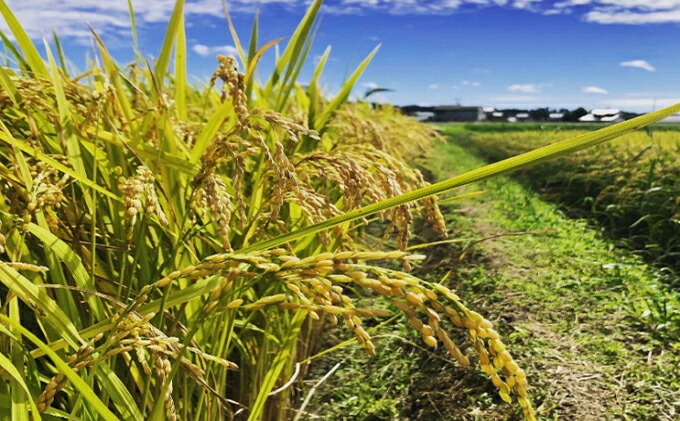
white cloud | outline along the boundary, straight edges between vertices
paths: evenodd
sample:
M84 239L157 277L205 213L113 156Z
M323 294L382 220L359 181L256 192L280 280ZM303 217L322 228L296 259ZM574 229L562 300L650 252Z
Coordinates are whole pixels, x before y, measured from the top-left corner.
M589 86L581 88L583 93L592 94L608 94L607 90L600 87L594 86Z
M24 28L33 39L39 39L54 30L61 36L86 41L91 38L88 23L101 35L128 35L130 31L130 21L127 0L6 0ZM150 23L166 22L172 13L176 0L132 0L138 27L142 27ZM223 17L223 10L220 0L187 0L185 8L186 15L190 18L197 15ZM304 0L230 0L229 4L232 11L252 10L259 3L276 3L293 5L297 4L304 5ZM5 20L0 17L0 30L8 31Z
M428 89L433 90L435 90L440 89L440 85L438 84L430 84L429 86L428 84Z
M507 90L511 92L528 93L540 93L544 85L542 84L514 84L507 87Z
M461 85L471 87L477 87L481 86L481 83L476 81L472 81L464 80L462 82L461 80Z
M192 51L201 56L208 57L208 56L227 55L238 56L238 51L235 47L230 45L214 46L208 46L201 44L197 44L192 47Z
M625 61L620 63L620 66L626 67L630 67L642 69L650 72L654 72L656 70L654 66L651 65L651 64L644 60L633 60L629 61Z
M568 13L573 11L575 7L586 7L587 9L584 15L585 21L603 24L624 24L635 25L669 23L675 23L680 22L680 0L566 0L554 4L551 11Z
M565 13L581 13L585 21L603 24L631 24L680 23L680 0L564 0L556 2L544 0L336 0L325 7L328 13L348 14L369 11L401 15L414 14L453 14L460 9L498 7L521 9L544 14ZM32 38L39 39L53 30L63 37L76 39L81 42L88 42L91 36L87 24L91 24L102 36L129 37L130 27L127 2L122 0L6 0ZM151 23L167 22L176 0L133 0L138 25L142 28ZM309 0L228 0L231 12L252 11L256 8L276 4L298 9L306 7ZM187 17L206 16L224 17L220 0L187 0L185 8ZM0 18L0 30L7 31L7 24Z
M63 37L75 38L82 42L88 42L91 36L86 23L90 24L102 35L129 36L130 26L127 0L6 0L11 8L31 37L37 39L54 30ZM327 12L341 14L361 13L368 10L400 15L411 14L453 14L462 6L480 7L511 6L525 8L538 0L431 0L427 1L413 0L336 0L325 7ZM143 27L149 23L165 22L170 18L176 0L132 0L138 26ZM308 6L308 0L228 0L230 12L251 12L260 7L265 7L270 4L278 4L301 10ZM208 16L223 17L222 0L186 0L185 10L188 17L197 16ZM7 31L7 24L0 17L0 30Z
M400 15L407 14L449 14L454 12L462 6L472 6L483 7L511 5L515 3L523 5L540 0L431 0L427 1L415 0L338 0L335 5L326 6L327 11L334 13L339 13L343 14L352 13L360 13L365 10L369 10L380 11L392 14Z
M526 9L530 10L534 8L536 2L541 4L542 0L515 0L513 4L512 3L513 7L520 9Z
M586 14L586 21L604 24L618 24L641 25L646 24L675 23L680 22L680 9L675 10L663 11L649 13L645 13L626 11L602 11L598 10L592 11Z

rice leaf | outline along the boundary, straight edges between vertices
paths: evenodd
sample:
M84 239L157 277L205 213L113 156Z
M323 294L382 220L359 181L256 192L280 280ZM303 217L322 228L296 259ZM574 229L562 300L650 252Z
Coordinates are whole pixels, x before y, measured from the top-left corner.
M247 84L252 83L252 79L258 63L265 52L270 48L278 43L285 38L279 38L274 40L270 41L264 45L255 53L251 59L249 59L247 71L245 78L245 83Z
M255 421L260 419L264 410L264 406L280 375L284 368L289 362L295 343L298 339L301 323L305 320L307 316L305 312L298 311L290 322L289 329L285 338L285 342L281 345L281 349L277 354L264 378L264 381L260 388L256 399L250 410L248 421Z
M96 286L92 284L92 278L83 265L79 256L64 242L48 230L32 223L25 224L29 232L36 236L44 245L45 249L56 255L64 264L69 270L78 287L87 290L97 290ZM86 295L85 298L98 319L105 318L104 308L99 298L93 295Z
M55 46L57 50L57 53L62 71L66 77L69 77L67 62L65 56L59 37L54 30L52 33Z
M39 413L35 409L35 404L31 398L31 394L21 376L17 371L18 376L13 379L10 383L11 399L11 419L14 421L28 421L29 406L27 401L31 401L34 415ZM11 361L7 360L0 360L0 367L6 368L6 372L11 372L13 368L16 372L16 366L20 367L24 365L24 355L22 343L17 341L12 341L10 351ZM9 318L19 325L21 322L21 318L19 306L19 302L16 297L9 298ZM21 334L11 327L12 331L10 337L15 337L13 333L17 333L16 337ZM16 383L23 384L24 388L16 386ZM4 361L9 363L5 365Z
M180 119L185 120L187 116L187 107L186 103L187 87L187 69L186 71L187 60L186 39L184 18L182 17L179 22L175 47L175 58L174 62L175 68L174 82L175 86L175 106Z
M46 354L54 363L60 372L64 373L67 378L73 385L92 406L95 411L105 420L110 421L118 421L118 419L97 396L97 395L87 384L71 367L43 342L28 330L13 320L4 315L0 314L0 319L17 329L21 334L32 342Z
M8 95L14 104L15 105L19 105L19 95L14 84L11 80L9 70L5 69L4 67L0 66L0 85L3 89Z
M166 30L164 40L157 60L155 65L154 76L158 91L163 83L167 72L170 56L178 34L183 23L184 6L185 2L184 0L177 0L174 7L171 17Z
M229 29L241 62L245 64L249 61L246 56L241 42L230 15L228 8L227 2L226 0L222 0L222 4L224 13L228 24Z
M361 76L381 46L379 44L359 65L352 74L345 82L336 96L324 110L315 121L314 128L318 129L321 133L325 130L326 124L334 113L347 101L357 81Z
M32 72L37 76L47 77L48 73L47 69L37 49L7 4L5 0L0 0L0 12L3 16L7 25L13 34L20 49L23 53L27 64L29 65Z
M287 85L288 79L297 65L304 46L306 43L314 23L324 0L314 0L310 5L305 15L288 42L287 46L279 60L277 60L276 67L267 84L266 90L271 92L274 86L280 82L283 86ZM285 71L286 76L283 76Z
M213 113L199 135L193 148L191 155L190 162L194 164L198 162L203 153L222 126L225 125L229 128L233 126L236 122L236 114L235 114L231 98L229 98Z
M136 19L136 17L132 0L127 0L130 21L131 31L134 51L138 51L139 48L138 37Z
M0 36L6 49L10 51L14 57L16 61L18 66L22 71L26 72L30 72L30 67L29 65L21 54L17 49L14 44L7 36L4 32L0 30ZM9 60L9 57L6 58ZM9 62L8 64L9 68Z
M0 120L0 140L4 141L11 145L16 147L23 152L35 158L72 177L82 184L99 192L117 201L122 201L119 197L113 193L95 183L87 178L82 176L77 172L71 169L40 151L34 148L27 143L14 139L5 125Z
M4 263L0 263L0 281L15 295L25 303L43 315L43 320L50 324L61 336L66 342L74 348L78 348L78 344L80 340L78 331L71 321L60 308L55 301L48 296L44 289L39 288L15 270Z

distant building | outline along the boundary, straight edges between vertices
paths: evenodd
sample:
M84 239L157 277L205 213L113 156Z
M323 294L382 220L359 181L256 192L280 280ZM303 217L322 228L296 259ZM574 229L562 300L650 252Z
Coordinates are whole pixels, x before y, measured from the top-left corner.
M579 118L579 121L584 122L603 122L616 123L625 121L627 118L621 110L617 109L593 109L591 112Z
M431 120L432 116L434 115L433 111L433 107L428 106L412 105L408 105L406 106L396 106L403 114L411 117L418 121L424 121Z
M516 121L528 121L530 118L530 114L525 112L521 112L523 113L518 113L515 115Z
M505 121L505 113L499 110L494 107L486 107L482 110L484 111L486 121L496 122Z
M432 121L445 122L469 122L482 121L486 119L486 116L484 110L481 106L470 106L449 105L445 106L433 107L434 116L432 117Z
M549 120L552 121L562 121L565 115L564 113L550 113L549 116Z
M493 115L496 111L496 108L494 107L483 107L483 111L485 115L485 119L488 120L493 120Z
M418 111L412 114L411 113L411 117L418 121L426 121L431 120L434 115L434 113L433 112L425 111Z

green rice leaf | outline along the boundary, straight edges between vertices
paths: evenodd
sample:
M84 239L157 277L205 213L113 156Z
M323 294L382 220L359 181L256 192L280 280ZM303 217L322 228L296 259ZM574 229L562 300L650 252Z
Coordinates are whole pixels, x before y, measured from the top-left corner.
M13 382L9 388L20 387L27 398L23 403L29 406L34 420L41 420L40 414L34 401L31 397L30 390L27 385L21 374L8 358L2 353L0 353L0 366L13 380Z
M72 177L82 184L99 192L117 201L122 201L119 197L113 193L95 183L87 178L82 176L78 173L40 151L32 147L28 143L16 140L13 137L5 125L0 120L0 140L4 141L25 153L35 158Z
M228 24L229 29L240 59L242 63L247 64L248 60L246 56L241 42L232 20L229 12L227 2L226 0L222 0L222 4L224 13Z
M324 0L314 0L310 5L305 15L291 37L285 50L281 57L277 61L275 70L267 84L267 90L271 91L274 85L280 83L284 86L288 84L288 79L298 64L303 48L306 43L320 9Z
M131 31L133 43L133 47L135 51L138 51L138 45L139 47L136 19L136 17L133 5L132 0L127 0L130 20Z
M9 70L5 69L4 67L0 66L0 85L3 89L8 95L14 104L15 105L19 105L19 95L14 84L11 80Z
M174 59L175 71L174 79L175 87L175 105L179 118L183 120L187 119L187 107L186 103L187 89L187 69L186 71L187 59L186 39L185 30L185 24L183 16L179 21L179 28L178 26L175 48L175 61Z
M64 373L67 378L73 385L92 406L95 411L105 420L110 421L118 421L118 419L97 396L97 395L87 384L71 367L43 342L28 330L19 324L4 315L0 314L0 319L14 327L18 331L25 337L32 342L46 354L54 363L60 372Z
M235 114L231 98L228 99L228 100L221 104L217 110L211 116L198 137L191 153L191 163L197 163L202 155L224 123L230 128L236 123L236 114Z
M250 410L248 421L255 421L261 419L265 404L270 392L272 391L278 379L286 365L290 363L291 353L295 348L295 343L299 337L300 326L307 316L306 312L298 311L293 318L289 325L290 327L285 338L285 342L271 364L269 369L264 378L264 381L260 388L256 399Z
M56 49L57 49L57 53L62 71L67 78L69 75L67 63L63 49L59 38L56 32L53 31L52 34Z
M96 290L96 286L92 284L92 278L83 265L79 256L64 242L48 230L32 223L26 225L28 230L39 239L50 252L55 254L64 264L69 270L78 287L87 290ZM85 298L98 319L105 318L104 308L99 298L93 295L86 295Z
M336 96L324 110L315 121L314 126L320 133L324 131L326 124L337 110L345 103L346 103L357 81L361 76L381 46L379 44L359 65L352 74L345 82Z
M154 76L156 84L160 87L164 82L167 71L171 53L181 26L183 26L184 12L185 0L177 0L174 7L172 14L165 33L165 37L162 45L161 50L155 65Z
M80 340L78 331L71 321L52 298L46 293L45 289L41 289L5 263L0 263L0 281L15 295L22 301L43 315L43 319L53 327L62 337L66 342L74 348L78 348Z
M19 47L24 55L26 63L30 66L31 71L36 75L46 77L48 74L47 68L41 57L37 49L24 29L13 13L10 9L5 0L0 0L0 13L4 18L7 25L13 34Z
M29 65L21 54L16 48L11 40L7 36L4 32L0 30L0 36L6 49L10 51L16 60L19 68L23 71L30 72L30 67Z

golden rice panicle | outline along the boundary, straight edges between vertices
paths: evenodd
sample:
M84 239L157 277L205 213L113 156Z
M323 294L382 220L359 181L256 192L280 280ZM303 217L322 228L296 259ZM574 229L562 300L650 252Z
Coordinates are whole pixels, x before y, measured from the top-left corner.
M302 135L308 136L316 140L320 139L318 131L308 129L305 125L299 123L292 119L270 110L268 110L258 115L263 119L269 123L274 128L280 128L286 131L290 140L295 143L299 142L299 136Z
M227 191L227 187L222 178L218 175L213 173L205 179L199 196L200 206L204 209L208 209L212 220L216 225L219 236L226 251L231 251L230 236L230 225L232 217L232 198Z
M137 215L144 213L148 215L157 215L160 225L165 226L168 224L167 218L160 205L155 187L155 182L153 174L150 169L144 166L139 166L136 170L137 175L130 177L120 177L118 186L123 195L125 211L124 216L133 226L137 219Z
M57 213L66 201L66 198L63 193L70 178L68 175L59 173L57 170L41 161L38 161L31 165L29 169L32 180L32 191L26 192L28 196L28 202L23 212L23 220L26 224L32 222L32 214L40 210L44 212L49 228L53 231L57 230L61 218ZM54 159L68 165L65 157L57 154ZM28 228L24 226L23 228L24 232ZM23 194L18 197L24 196Z
M247 105L248 100L245 91L244 75L238 71L238 64L236 60L233 56L228 56L218 55L217 59L219 63L218 68L213 74L210 80L210 85L214 86L217 79L221 79L223 83L222 86L222 101L226 101L230 97L240 123L247 127L249 115Z
M360 318L355 315L344 314L343 316L345 320L345 323L348 328L352 329L358 342L363 346L369 355L374 356L376 355L375 346L372 342L370 336L362 326L362 322Z
M77 372L84 368L93 364L97 356L94 352L94 344L102 338L104 334L99 334L76 350L76 353L69 357L67 362L72 369ZM68 380L63 372L60 372L50 379L42 393L37 398L36 406L40 412L44 412L50 407L54 400L56 394L67 385Z
M499 394L504 401L511 403L512 399L511 394L516 394L518 402L522 408L526 419L531 420L535 419L534 410L528 398L526 374L516 363L506 348L505 344L501 341L500 336L493 328L493 324L478 313L462 307L462 321L468 332L480 360L480 367L490 378L492 382L499 390ZM504 380L500 377L499 372L503 374Z
M177 415L174 400L172 396L173 388L173 383L170 377L172 366L168 358L166 358L159 352L154 352L153 355L155 359L154 369L159 381L159 387L162 388L167 387L165 395L163 397L165 405L167 419L171 421L177 421Z

